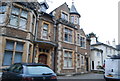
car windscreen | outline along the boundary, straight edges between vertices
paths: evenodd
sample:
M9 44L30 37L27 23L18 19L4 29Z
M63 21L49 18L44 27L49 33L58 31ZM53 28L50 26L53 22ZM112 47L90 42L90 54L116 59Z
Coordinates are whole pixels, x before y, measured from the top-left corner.
M54 73L50 68L43 66L27 66L26 69L26 73L32 75L40 75L49 74L53 74Z

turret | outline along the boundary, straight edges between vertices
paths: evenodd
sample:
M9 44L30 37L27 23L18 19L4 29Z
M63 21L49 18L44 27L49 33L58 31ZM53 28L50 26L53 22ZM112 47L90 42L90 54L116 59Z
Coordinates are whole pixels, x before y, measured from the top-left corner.
M81 17L79 13L77 11L74 5L74 2L72 2L72 5L70 9L70 19L71 23L78 25L79 25L79 18Z

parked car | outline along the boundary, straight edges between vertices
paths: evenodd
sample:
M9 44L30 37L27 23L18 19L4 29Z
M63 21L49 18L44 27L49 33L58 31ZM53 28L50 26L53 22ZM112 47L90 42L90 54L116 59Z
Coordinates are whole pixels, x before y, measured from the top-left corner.
M8 80L12 81L10 80L15 81L13 80L18 81L38 81L45 80L43 81L48 80L52 80L57 81L57 77L55 73L54 73L52 69L50 69L47 65L43 64L31 63L16 63L12 65L8 68L4 69L3 68L2 81L8 81L6 80L10 81Z

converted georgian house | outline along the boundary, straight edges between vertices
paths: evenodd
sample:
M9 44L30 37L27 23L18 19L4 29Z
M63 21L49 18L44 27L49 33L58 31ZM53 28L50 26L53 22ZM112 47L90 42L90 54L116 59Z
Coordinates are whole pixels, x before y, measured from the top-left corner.
M75 73L86 72L90 71L90 41L86 36L85 32L80 27L79 21L81 16L80 15L77 11L73 3L70 9L66 3L65 3L60 6L51 12L50 14L46 13L46 11L49 7L47 3L43 1L44 2L40 2L40 3L36 1L37 2L0 2L0 53L0 66L1 68L6 67L14 63L19 62L33 62L46 64L50 66L56 73L60 74Z

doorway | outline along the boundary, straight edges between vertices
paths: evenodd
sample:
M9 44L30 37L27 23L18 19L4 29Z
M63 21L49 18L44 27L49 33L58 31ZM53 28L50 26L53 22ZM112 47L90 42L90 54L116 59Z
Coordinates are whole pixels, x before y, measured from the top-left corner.
M47 64L47 55L43 54L40 54L38 59L38 63Z

